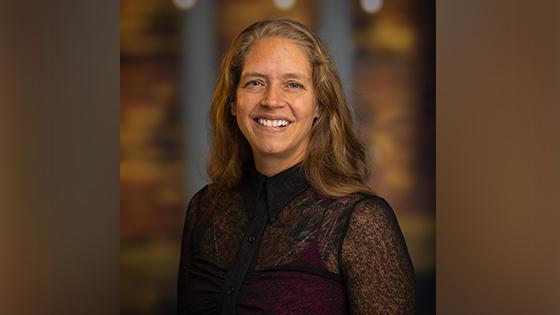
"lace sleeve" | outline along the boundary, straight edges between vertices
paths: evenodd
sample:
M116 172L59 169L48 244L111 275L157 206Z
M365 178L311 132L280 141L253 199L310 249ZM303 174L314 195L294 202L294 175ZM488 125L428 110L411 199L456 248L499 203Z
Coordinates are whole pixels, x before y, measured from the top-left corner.
M185 289L187 281L187 271L190 266L190 258L191 232L196 223L200 200L202 194L206 188L205 187L191 198L186 212L182 238L178 277L177 295L178 294L177 314L186 314L186 303L185 299L186 295Z
M352 314L414 314L415 301L414 274L411 262L405 242L391 207L382 199L378 197L368 196L357 204L354 209L340 250L341 268Z

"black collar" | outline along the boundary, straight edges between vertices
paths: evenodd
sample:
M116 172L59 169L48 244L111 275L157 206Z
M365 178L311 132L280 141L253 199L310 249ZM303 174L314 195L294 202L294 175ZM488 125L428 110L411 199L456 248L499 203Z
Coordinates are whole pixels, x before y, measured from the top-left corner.
M252 166L244 177L241 187L241 191L246 203L250 218L253 218L255 211L256 203L261 194L266 194L266 202L268 213L269 224L275 219L280 211L295 197L304 191L309 185L303 173L300 163L271 177L267 177L261 174Z

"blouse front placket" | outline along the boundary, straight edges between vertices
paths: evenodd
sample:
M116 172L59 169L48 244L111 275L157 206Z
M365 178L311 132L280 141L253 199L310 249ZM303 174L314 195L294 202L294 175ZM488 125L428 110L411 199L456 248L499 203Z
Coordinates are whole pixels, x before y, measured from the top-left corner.
M226 276L221 292L219 309L219 313L223 315L230 314L235 314L237 301L241 286L248 272L253 269L265 228L268 222L266 195L266 185L264 180L260 186L257 200L254 211L250 211L254 214L250 222L231 269Z

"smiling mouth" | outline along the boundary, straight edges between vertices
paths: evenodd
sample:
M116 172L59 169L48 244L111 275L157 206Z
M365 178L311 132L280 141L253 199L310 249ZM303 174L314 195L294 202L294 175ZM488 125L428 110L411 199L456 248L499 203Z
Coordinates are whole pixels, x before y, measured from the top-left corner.
M285 120L270 120L262 118L258 118L253 120L262 126L267 127L285 128L292 122Z

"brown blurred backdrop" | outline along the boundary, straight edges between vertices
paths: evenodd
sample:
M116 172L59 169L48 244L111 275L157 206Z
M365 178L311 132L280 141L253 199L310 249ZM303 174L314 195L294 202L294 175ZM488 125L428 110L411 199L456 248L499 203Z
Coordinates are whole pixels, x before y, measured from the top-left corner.
M560 177L560 128L558 123L560 115L560 2L554 0L524 1L471 0L467 1L437 1L437 314L560 314L560 240L558 236ZM52 0L47 2L7 0L0 4L0 314L119 314L119 286L131 288L124 280L119 284L119 147L119 5L113 0L101 1ZM163 282L173 291L174 274L161 267L165 274ZM176 251L161 248L173 268ZM129 273L141 275L144 269L120 270L124 279ZM145 292L146 277L138 276L138 291ZM170 231L178 232L182 214L176 213L178 221ZM145 294L152 307L158 295ZM147 261L145 256L137 255L138 266ZM191 190L185 185L181 197ZM157 252L151 257L165 257ZM400 207L399 220L405 210ZM127 305L124 295L120 304Z
M246 1L171 1L121 0L121 245L121 314L170 314L174 312L176 278L180 238L186 203L191 196L206 183L204 168L207 145L207 117L214 80L221 56L235 35L254 21L273 18L289 18L297 20L316 30L326 43L339 69L347 94L353 105L361 138L368 147L373 174L370 181L371 187L391 203L398 217L412 257L418 279L418 314L431 314L435 313L435 3L408 0L380 1Z

